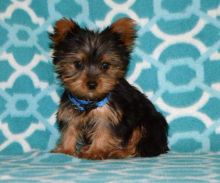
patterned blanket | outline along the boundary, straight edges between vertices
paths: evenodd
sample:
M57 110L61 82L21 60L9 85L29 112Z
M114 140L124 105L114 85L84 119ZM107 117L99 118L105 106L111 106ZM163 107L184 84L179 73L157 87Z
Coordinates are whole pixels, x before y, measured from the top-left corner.
M220 182L220 153L190 154L180 154L172 153L154 158L136 158L124 160L115 160L95 161L82 160L63 155L53 155L43 152L34 152L13 157L11 156L0 156L0 182L7 183L49 183L53 182L60 183L101 183L105 182L114 183L199 183Z
M0 150L1 154L20 153L36 150L48 150L53 148L59 136L55 123L55 115L59 101L59 97L62 91L56 80L51 62L48 36L47 31L52 31L52 24L61 17L70 17L79 22L79 24L91 28L102 28L118 18L127 15L137 21L138 27L138 37L127 77L128 81L147 94L160 111L164 113L169 123L169 145L172 151L185 152L199 152L220 151L220 38L220 0L209 1L205 0L117 0L67 0L63 1L59 0L47 1L27 0L23 1L17 0L0 0ZM32 157L23 155L20 160L18 156L8 161L2 171L7 172L10 166L15 165L20 168L18 163ZM89 169L99 177L98 169L102 169L102 162L98 167ZM124 172L135 176L133 172L138 172L138 169L129 169ZM53 168L45 167L45 176L49 175ZM141 164L141 160L132 160L129 165ZM79 171L67 164L68 171ZM113 162L112 166L119 168L118 163ZM37 170L41 164L32 164ZM29 172L28 168L24 167L23 172ZM148 164L145 171L149 171ZM164 162L162 157L159 161ZM162 166L161 171L165 171ZM200 174L200 169L196 172ZM124 166L122 162L121 169ZM153 160L149 160L151 164Z

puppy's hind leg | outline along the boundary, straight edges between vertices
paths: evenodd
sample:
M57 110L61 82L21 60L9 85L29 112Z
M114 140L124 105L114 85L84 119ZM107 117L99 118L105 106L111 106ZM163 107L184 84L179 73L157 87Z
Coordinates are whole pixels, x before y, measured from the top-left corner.
M168 127L167 123L165 119L160 113L156 113L156 115L152 116L151 115L150 121L143 125L143 132L142 137L138 145L138 152L140 156L145 157L150 157L157 156L161 154L165 153L169 150L167 142L168 128Z

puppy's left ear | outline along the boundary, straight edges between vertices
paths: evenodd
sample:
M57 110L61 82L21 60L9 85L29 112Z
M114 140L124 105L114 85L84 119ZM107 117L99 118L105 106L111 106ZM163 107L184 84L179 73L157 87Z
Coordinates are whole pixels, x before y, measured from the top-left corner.
M133 47L136 36L136 28L135 30L136 23L133 19L129 18L122 18L114 22L110 27L110 31L114 33L116 33L120 36L121 40L126 47L128 51L131 51Z

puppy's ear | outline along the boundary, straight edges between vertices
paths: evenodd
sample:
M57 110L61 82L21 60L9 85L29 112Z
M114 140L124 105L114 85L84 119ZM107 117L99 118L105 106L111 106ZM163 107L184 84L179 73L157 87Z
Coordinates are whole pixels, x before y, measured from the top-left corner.
M62 41L69 32L76 30L80 28L79 25L72 20L64 18L63 18L59 20L55 23L54 29L54 33L50 33L49 36L51 40L52 40L55 45L56 45Z
M110 27L110 31L119 35L121 40L128 50L129 51L131 51L134 44L134 43L136 36L136 32L135 28L136 24L134 20L130 18L122 18L113 23Z

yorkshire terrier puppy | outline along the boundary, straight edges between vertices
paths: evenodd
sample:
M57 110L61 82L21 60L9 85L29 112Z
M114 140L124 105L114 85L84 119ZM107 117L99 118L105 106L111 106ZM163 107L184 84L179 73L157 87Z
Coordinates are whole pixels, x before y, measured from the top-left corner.
M52 41L53 55L53 61L58 77L65 89L61 99L60 105L57 114L57 119L61 133L61 138L56 148L51 152L69 154L77 157L89 159L104 159L134 157L140 156L145 157L157 156L168 151L167 140L167 132L168 126L165 119L155 108L145 95L140 92L126 81L125 76L128 67L130 56L136 36L135 24L134 20L127 18L120 19L102 31L94 31L82 28L75 22L64 18L56 22L53 33L49 35Z

